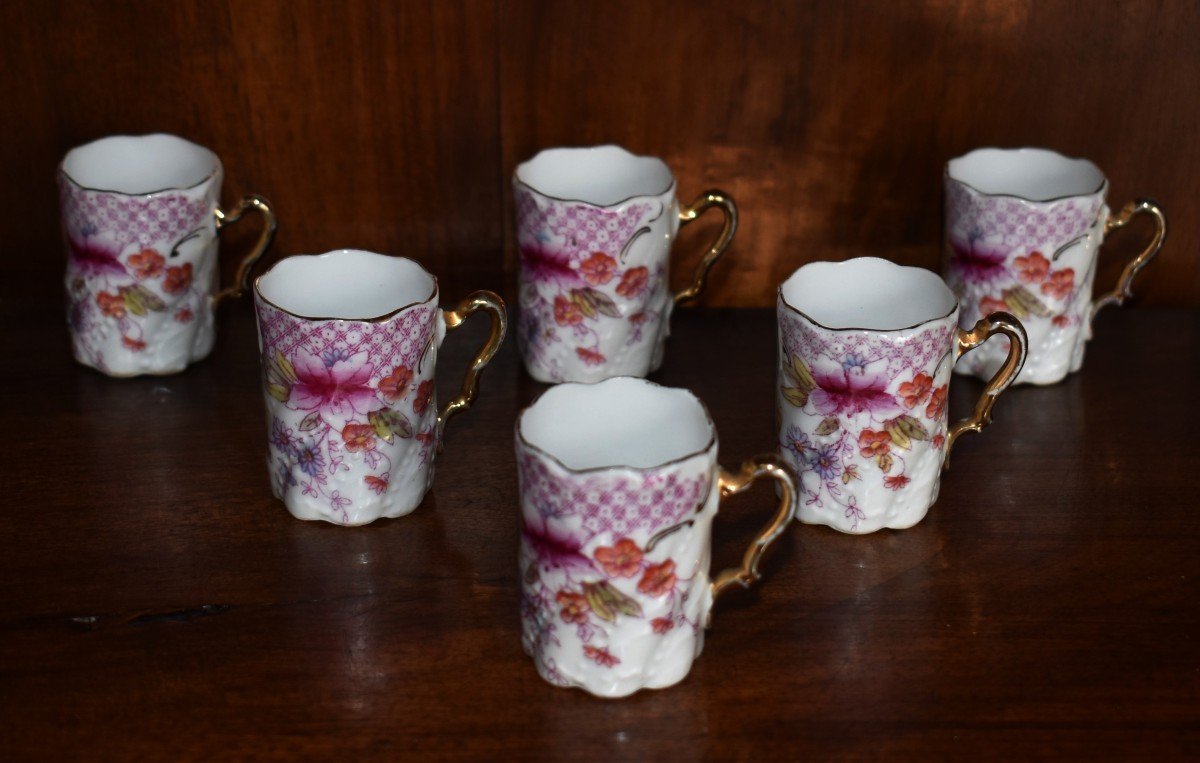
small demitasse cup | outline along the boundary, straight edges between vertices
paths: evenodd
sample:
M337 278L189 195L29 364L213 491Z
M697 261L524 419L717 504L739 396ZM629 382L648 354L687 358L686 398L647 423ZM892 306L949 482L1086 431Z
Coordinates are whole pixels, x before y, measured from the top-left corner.
M585 148L557 148L544 150L517 168L513 178L520 263L518 341L525 368L539 382L590 382L621 375L643 377L661 366L673 306L695 299L703 291L710 268L729 246L737 228L737 209L732 199L720 190L709 190L681 209L673 175L662 159L635 155L616 145ZM668 283L671 248L679 229L713 206L721 209L725 217L723 229L701 260L688 287L672 294Z
M170 134L104 137L68 151L58 170L64 236L68 255L65 280L72 347L75 360L111 376L175 373L209 354L215 341L214 312L220 300L241 295L248 286L251 269L271 243L277 222L267 201L251 194L227 211L218 205L224 168L211 150ZM252 250L242 258L234 284L218 291L217 232L240 218L250 209L264 216L264 227Z
M771 455L747 461L736 475L718 466L716 430L703 404L688 390L662 387L642 379L623 377L592 384L563 384L547 391L518 417L516 439L522 530L520 549L522 643L543 679L563 687L575 686L602 697L622 697L644 688L663 688L683 680L701 650L714 599L731 585L748 587L759 579L759 559L795 516L795 482L789 468ZM781 495L776 513L746 552L741 568L726 569L710 579L711 528L722 498L741 491L763 476L777 480Z
M1029 336L1029 356L1015 383L1051 384L1080 369L1096 313L1109 304L1121 304L1132 295L1132 280L1161 249L1167 231L1163 212L1152 200L1140 199L1126 205L1117 216L1111 218L1105 201L1109 182L1094 163L1038 148L1004 149L982 148L950 161L945 170L946 214L944 275L961 302L960 318L963 327L996 310L1004 310L1020 318ZM1137 214L1148 214L1157 225L1151 241L1125 268L1113 290L1094 300L1093 289L1099 249L1109 231L1125 226ZM989 379L1005 360L1005 344L998 341L962 358L957 371Z
M842 262L818 262L801 267L780 286L778 297L779 347L778 398L780 453L798 474L800 494L797 515L805 523L824 524L846 533L863 534L883 528L906 529L920 521L937 498L942 471L958 435L980 430L989 423L995 399L1012 383L1024 363L1027 339L1018 319L1000 311L981 318L969 332L957 327L959 304L947 285L933 272L876 258L860 258ZM1005 362L987 384L970 417L948 427L947 400L952 367L961 354L978 347L996 333L1011 339Z
M268 428L268 465L273 492L296 518L356 526L410 513L422 500L433 480L433 462L447 419L469 406L477 396L479 375L500 346L507 320L502 300L490 291L474 291L453 310L440 309L437 280L414 260L355 250L339 250L320 255L291 256L282 260L254 282ZM491 333L467 371L460 394L440 409L436 406L434 381L438 350L447 332L456 328L478 309L490 314Z

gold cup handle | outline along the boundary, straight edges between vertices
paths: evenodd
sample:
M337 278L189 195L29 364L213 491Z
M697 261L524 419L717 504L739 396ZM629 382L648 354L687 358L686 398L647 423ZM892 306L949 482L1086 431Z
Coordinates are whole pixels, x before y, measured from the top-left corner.
M763 528L745 553L740 567L727 568L716 575L709 585L714 603L721 593L734 585L748 588L762 578L757 566L767 550L783 532L794 518L796 510L796 478L792 469L774 455L759 455L743 463L740 471L735 475L721 468L718 481L721 499L743 491L760 478L768 477L778 481L780 490L780 501L776 512L769 523Z
M214 210L214 214L218 231L228 225L235 223L242 218L247 210L254 209L264 217L264 226L255 245L240 263L233 284L217 292L211 299L214 310L223 299L239 297L249 288L250 274L254 266L271 244L277 228L277 221L268 201L259 195L249 195L242 198L238 204L227 212L218 208Z
M713 189L702 194L690 204L680 209L679 220L682 227L695 220L705 211L712 207L719 207L724 213L724 225L717 239L705 254L698 265L689 286L674 295L674 303L678 305L692 300L699 296L705 287L708 274L713 265L722 255L730 244L737 229L738 221L738 210L732 198L723 191Z
M959 436L966 432L979 432L992 421L991 412L997 398L1013 383L1023 367L1027 355L1028 341L1026 331L1018 319L1006 312L993 312L979 320L969 332L957 328L953 359L954 363L965 353L981 345L998 332L1007 335L1010 340L1008 355L1002 366L986 385L971 415L950 427L946 440L946 451L942 468L948 468L951 449Z
M1129 203L1114 217L1109 218L1105 227L1105 237L1112 231L1126 225L1136 215L1142 213L1149 214L1154 218L1156 229L1151 241L1141 252L1128 263L1122 272L1114 289L1096 300L1092 304L1089 316L1089 327L1101 309L1111 304L1120 305L1127 299L1133 296L1132 282L1141 270L1158 254L1165 240L1167 231L1165 215L1160 207L1152 200L1142 198Z
M438 414L436 425L436 434L439 452L442 446L442 436L446 421L456 414L470 407L478 393L480 375L497 351L506 333L507 321L504 301L492 291L481 290L473 293L460 302L454 310L442 311L447 333L459 328L477 310L487 310L492 320L489 336L466 371L459 395L447 402Z

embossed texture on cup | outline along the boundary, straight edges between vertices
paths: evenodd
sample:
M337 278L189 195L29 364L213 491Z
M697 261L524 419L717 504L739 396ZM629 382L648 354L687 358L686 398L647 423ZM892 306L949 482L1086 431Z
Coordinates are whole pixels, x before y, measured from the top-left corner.
M517 168L513 179L520 264L518 342L527 371L539 382L594 381L620 375L643 376L661 366L672 307L700 294L710 267L726 249L736 229L736 208L727 195L713 189L682 210L676 197L675 180L666 165L658 158L635 156L617 145L590 148L545 150ZM709 207L721 207L727 219L723 231L702 259L690 287L673 295L668 286L671 246L680 228Z
M342 525L358 525L410 513L419 504L433 481L433 461L446 417L469 404L476 391L478 373L494 353L504 334L503 306L498 297L481 291L453 312L439 309L437 280L413 260L360 251L344 250L284 259L254 283L268 424L268 462L273 492L298 519L319 519ZM478 306L492 311L493 332L468 374L464 394L438 412L434 383L438 350L446 334Z
M68 256L65 279L73 353L77 361L113 376L175 373L207 355L214 345L214 308L219 277L217 263L217 228L240 217L243 208L253 207L266 217L264 231L238 271L239 285L221 296L235 296L245 285L250 268L270 244L276 223L268 205L261 197L248 196L229 217L218 207L223 168L212 151L170 134L107 137L69 151L58 171L63 230Z
M1165 237L1165 219L1156 204L1145 199L1129 205L1113 219L1105 202L1109 182L1091 161L1069 158L1043 148L1004 149L984 148L949 161L945 173L946 205L944 275L961 302L960 322L964 327L996 309L1010 312L1021 320L1029 336L1029 357L1017 383L1053 384L1081 367L1094 313L1106 304L1119 304L1131 295L1132 278L1157 254ZM1109 231L1124 224L1132 215L1145 212L1154 216L1158 228L1150 245L1128 265L1114 291L1093 303L1093 288L1100 247ZM956 370L983 378L990 377L1003 361L1007 346L1001 340L963 357Z
M565 384L547 392L518 418L516 442L522 523L520 551L522 642L543 678L559 686L577 686L600 696L619 697L641 689L666 687L684 679L703 644L703 633L715 595L730 583L746 586L758 579L757 560L794 515L794 485L784 466L764 462L746 466L737 478L718 468L716 432L701 403L686 390L664 388L639 379L616 378L595 384ZM743 568L709 577L711 529L721 495L737 492L762 475L780 480L784 496L777 515L748 553Z
M780 286L778 297L779 345L778 397L780 454L798 473L800 497L797 515L803 522L825 524L846 533L868 533L883 528L907 529L921 520L937 498L941 473L954 439L964 431L977 431L988 423L993 400L1011 383L1023 360L1024 338L1015 319L1003 314L991 316L969 335L957 327L958 305L953 294L935 273L874 258L859 258L840 263L818 262L802 267ZM950 427L947 412L950 376L956 358L998 331L1018 340L1008 355L1008 364L994 376L971 419Z

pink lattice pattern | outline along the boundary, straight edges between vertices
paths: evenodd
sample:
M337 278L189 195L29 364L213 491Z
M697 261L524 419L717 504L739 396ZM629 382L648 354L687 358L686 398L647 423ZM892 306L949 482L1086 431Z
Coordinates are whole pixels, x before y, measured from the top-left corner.
M1001 240L1005 246L1021 252L1039 248L1056 248L1084 234L1097 220L1103 201L1099 195L1070 198L1048 204L1032 205L1014 197L986 196L975 193L957 182L947 182L948 230L963 239L970 237Z
M802 318L789 312L781 311L780 318L785 350L791 355L800 357L812 366L819 358L838 365L849 358L864 365L883 360L887 362L886 373L891 378L897 378L916 369L925 369L939 361L950 349L953 326L946 322L939 322L902 341L897 341L894 336L864 331L831 331L814 327Z
M203 196L191 197L181 194L157 194L151 197L131 196L83 189L63 181L61 188L62 203L67 230L72 235L81 236L86 231L102 231L115 238L118 245L124 247L135 243L141 246L148 246L166 241L173 242L210 220L212 211L209 200Z
M531 242L546 233L563 240L560 249L573 261L577 261L596 251L603 251L615 257L620 254L636 231L646 226L655 206L649 203L633 203L615 209L594 207L586 204L555 201L540 198L528 189L517 187L517 221L519 241Z
M530 503L543 516L549 518L580 517L584 528L593 536L610 533L617 537L630 535L638 531L652 533L675 525L700 509L709 491L710 479L706 473L690 478L671 472L658 471L634 477L616 473L597 474L585 477L556 475L537 455L525 453L518 459L520 487L523 500Z
M345 321L341 320L315 321L298 318L271 306L260 302L257 307L263 338L264 355L270 357L277 350L290 358L299 347L318 357L331 353L349 356L365 350L369 352L374 371L373 382L397 365L415 369L434 331L435 305L415 306L384 322ZM432 377L432 367L420 373L421 377Z

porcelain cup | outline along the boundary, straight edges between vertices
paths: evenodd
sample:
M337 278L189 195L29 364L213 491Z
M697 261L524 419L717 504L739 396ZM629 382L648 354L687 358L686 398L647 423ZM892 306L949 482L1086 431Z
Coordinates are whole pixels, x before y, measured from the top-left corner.
M273 492L296 518L359 526L383 517L397 517L414 511L432 483L435 448L439 450L446 420L471 405L477 394L480 374L501 343L507 326L503 301L489 290L472 293L453 310L440 309L437 280L414 260L355 250L339 250L320 255L291 256L282 260L254 282L269 440L268 464ZM491 317L491 333L467 371L460 394L439 410L435 398L435 372L438 350L446 334L481 309Z
M518 417L516 439L522 530L520 549L522 643L543 679L560 686L575 686L602 697L621 697L643 688L663 688L684 679L701 647L715 597L733 585L748 587L759 579L758 560L794 517L795 482L788 467L770 455L747 461L736 475L718 467L716 430L702 403L687 390L662 387L641 379L624 377L591 384L565 384L548 390ZM781 496L775 515L747 551L741 567L724 570L710 579L711 530L722 498L741 491L763 476L777 480Z
M1080 369L1095 315L1104 306L1123 303L1130 296L1133 279L1161 249L1167 230L1163 212L1152 200L1140 199L1128 204L1113 218L1105 202L1109 182L1094 163L1038 148L1010 149L982 148L950 161L945 170L946 206L945 278L961 300L960 322L965 328L995 309L1010 312L1021 320L1029 336L1029 357L1016 383L1051 384ZM1114 289L1095 300L1092 295L1099 248L1109 232L1125 225L1139 213L1150 216L1156 229L1148 245L1126 266ZM961 359L957 371L989 379L1005 360L1005 343L996 341Z
M937 498L941 473L960 434L980 430L990 422L994 401L1015 379L1024 361L1027 339L1018 319L1000 311L981 318L969 332L957 327L959 304L947 285L933 272L876 258L859 258L840 263L818 262L803 266L780 286L778 296L779 348L778 403L781 455L798 473L800 494L797 515L805 523L824 524L846 533L868 533L883 528L905 529L920 521ZM970 418L948 426L947 404L951 371L956 359L998 333L1011 339L1005 362L987 384Z
M556 148L543 151L518 167L514 175L517 240L520 252L518 341L525 366L531 376L541 382L591 382L619 375L644 376L661 366L672 308L696 298L703 290L709 270L731 242L737 227L737 209L732 199L720 190L708 190L682 209L677 201L675 179L662 159L634 155L621 147L609 145L589 148ZM711 206L721 209L725 216L723 230L701 260L689 286L673 294L668 287L671 246L679 230Z
M228 211L218 205L224 168L216 155L208 149L170 134L107 137L70 150L58 169L64 237L68 254L65 280L73 354L77 361L111 376L175 373L209 354L215 341L214 310L224 298L240 296L247 287L252 267L270 245L277 224L269 204L261 196L249 195ZM264 227L253 249L242 258L234 284L218 291L217 231L238 220L250 209L264 216Z

